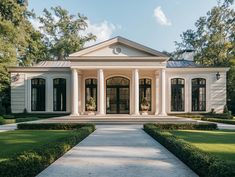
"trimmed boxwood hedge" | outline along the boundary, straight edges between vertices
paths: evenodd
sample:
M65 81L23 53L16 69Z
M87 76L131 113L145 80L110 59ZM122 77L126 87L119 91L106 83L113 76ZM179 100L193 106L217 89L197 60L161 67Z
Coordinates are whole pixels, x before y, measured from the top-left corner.
M161 129L167 130L180 129L200 130L213 130L217 129L217 124L213 123L200 123L194 124L190 123L184 124L186 123L178 124L171 124L168 123L164 124L154 124L156 128Z
M144 129L147 133L164 146L171 152L180 159L186 164L195 172L201 177L234 177L235 175L235 171L234 164L226 162L211 155L210 154L203 151L183 140L177 138L170 133L171 132L161 130L158 128L153 124L144 124Z
M33 177L35 176L47 167L66 152L74 146L85 138L91 133L95 130L94 125L88 125L90 124L82 125L78 125L77 123L77 127L81 127L71 132L71 135L65 138L63 138L59 139L55 144L55 142L51 143L45 145L40 148L29 151L26 151L20 154L16 155L9 160L1 162L0 163L0 176L3 177ZM59 128L63 129L66 127L58 126ZM67 127L69 127L68 125L67 123Z
M235 120L227 119L223 119L209 118L201 118L201 120L206 121L216 122L220 123L231 124L235 125Z
M93 127L93 129L95 129L95 125L93 124L87 124L83 123L85 124L69 123L22 123L17 125L17 128L23 130L71 130L80 128L86 126Z

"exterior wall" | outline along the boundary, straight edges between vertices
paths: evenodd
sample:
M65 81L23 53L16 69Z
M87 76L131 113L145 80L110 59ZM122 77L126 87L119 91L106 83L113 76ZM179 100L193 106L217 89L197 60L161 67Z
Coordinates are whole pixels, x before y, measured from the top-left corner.
M216 76L216 72L210 74L211 79L210 92L210 101L211 109L213 108L217 112L223 112L224 106L225 105L226 105L226 72L220 73L220 79L218 80L216 80L215 74Z
M48 72L42 73L36 72L38 73L33 72L35 73L19 73L20 77L19 81L13 82L11 84L11 96L12 112L15 113L21 113L26 109L28 113L32 112L31 109L31 79L36 78L42 78L46 80L46 88L45 92L46 96L46 111L41 111L44 113L52 113L53 111L53 79L58 78L62 78L66 79L66 112L70 113L70 107L71 109L70 102L70 93L71 95L70 88L70 73ZM17 73L13 73L12 72L11 76L13 79L16 74ZM61 111L57 113L65 113ZM56 113L58 112L53 112Z
M166 113L185 113L192 112L192 107L191 102L192 98L191 93L191 80L194 78L206 78L206 112L210 112L212 108L218 113L222 112L225 104L226 104L226 72L220 72L221 77L218 81L216 78L216 72L208 72L200 73L195 71L173 70L166 69ZM71 72L41 72L11 73L12 80L11 87L11 93L12 113L22 113L26 107L28 112L31 112L31 79L36 78L42 78L46 79L46 109L45 113L53 113L53 79L58 78L66 78L66 92L67 98L66 102L67 106L66 111L68 114L71 110L71 87L70 89L71 82L70 80L71 76ZM181 78L185 79L185 112L171 112L171 87L170 82L172 78ZM152 104L152 108L149 114L154 114L161 109L161 103L162 102L158 101L159 105L156 107L156 102L159 98L161 94L159 90L160 86L159 83L156 83L156 79L159 79L159 74L160 70L150 69L139 69L139 79L144 78L148 78L152 80L152 98L151 102ZM105 112L106 110L106 80L111 77L118 76L122 76L128 78L130 81L130 114L134 114L134 90L132 74L132 69L104 69L105 87L105 94L104 92L105 100ZM85 109L85 80L88 78L97 78L97 70L95 69L87 70L79 70L78 78L79 98L79 114L86 114ZM14 77L19 73L19 79L14 81Z
M17 73L11 73L11 81L12 79L11 86L11 108L13 113L22 113L24 111L26 99L27 99L27 94L25 83L26 83L25 79L26 75L27 74L19 73L19 77L18 78Z
M222 113L223 111L224 106L226 103L226 74L225 72L221 73L221 77L218 81L216 78L216 73L218 72L207 72L203 73L195 72L187 72L182 70L180 71L168 71L166 75L167 82L166 83L166 88L168 88L168 90L166 96L166 103L167 113L199 113L197 112L193 112L192 109L192 99L191 90L192 86L191 84L191 80L195 78L202 78L206 79L206 111L204 112L210 112L212 108L218 113ZM171 109L171 79L173 78L181 78L185 79L185 111L183 112L172 112Z

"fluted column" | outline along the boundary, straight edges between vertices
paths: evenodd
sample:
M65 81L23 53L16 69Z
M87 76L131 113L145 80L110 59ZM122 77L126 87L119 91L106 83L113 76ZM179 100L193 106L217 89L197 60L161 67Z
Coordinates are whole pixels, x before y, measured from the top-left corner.
M134 69L132 74L132 78L134 81L134 115L139 115L139 71L138 69Z
M104 107L105 109L104 102L105 102L104 99L104 74L103 69L98 69L97 74L98 78L97 76L98 80L98 115L103 115L105 114L105 110Z
M165 75L165 69L162 69L160 72L160 80L161 94L160 93L161 97L161 110L159 115L161 116L165 116L167 115L166 112L166 85L165 78L166 80Z
M71 115L73 116L77 116L79 115L78 110L78 74L77 70L73 68L72 70L71 79Z

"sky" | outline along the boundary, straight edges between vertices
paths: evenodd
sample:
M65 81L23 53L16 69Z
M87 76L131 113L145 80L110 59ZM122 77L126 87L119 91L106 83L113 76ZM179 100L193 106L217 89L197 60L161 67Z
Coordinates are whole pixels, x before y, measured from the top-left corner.
M50 7L60 6L68 10L72 14L77 14L78 12L89 18L87 19L88 27L87 31L91 32L97 36L97 41L87 44L90 45L103 41L116 36L121 36L160 51L166 51L170 52L174 51L175 47L174 41L180 41L180 34L188 29L194 29L194 24L198 18L205 15L211 8L217 4L217 0L42 0L29 0L29 10L34 9L35 13L40 16L44 8L50 9ZM32 23L36 26L39 24L35 21Z

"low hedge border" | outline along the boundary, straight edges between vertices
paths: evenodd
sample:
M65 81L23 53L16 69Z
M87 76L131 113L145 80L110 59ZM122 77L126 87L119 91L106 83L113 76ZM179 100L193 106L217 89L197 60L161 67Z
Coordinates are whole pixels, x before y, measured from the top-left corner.
M222 177L235 176L235 173L234 164L229 163L217 158L213 156L208 153L202 151L196 147L192 145L181 139L179 139L173 135L168 131L163 131L159 129L153 124L145 124L144 127L145 132L146 132L152 137L160 143L176 156L180 159L186 164L195 172L200 176L203 177Z
M29 151L24 152L13 157L10 160L1 162L0 165L0 176L9 177L33 177L35 176L47 167L66 152L74 146L85 138L94 131L94 125L90 125L86 124L88 125L80 125L81 128L77 129L72 132L70 136L58 140L57 143L50 143L45 145L40 148Z
M155 127L159 129L167 130L182 129L187 130L185 129L192 130L216 130L217 128L217 124L213 123L200 123L194 124L190 123L184 124L186 123L178 124L172 124L166 123L168 124L154 124Z
M224 119L210 118L201 118L202 121L206 121L215 122L229 124L235 125L235 120L228 119Z
M95 125L93 124L89 124L83 123L85 124L69 123L21 123L17 125L17 128L23 130L70 130L77 129L87 126L94 128L92 129L95 130Z

